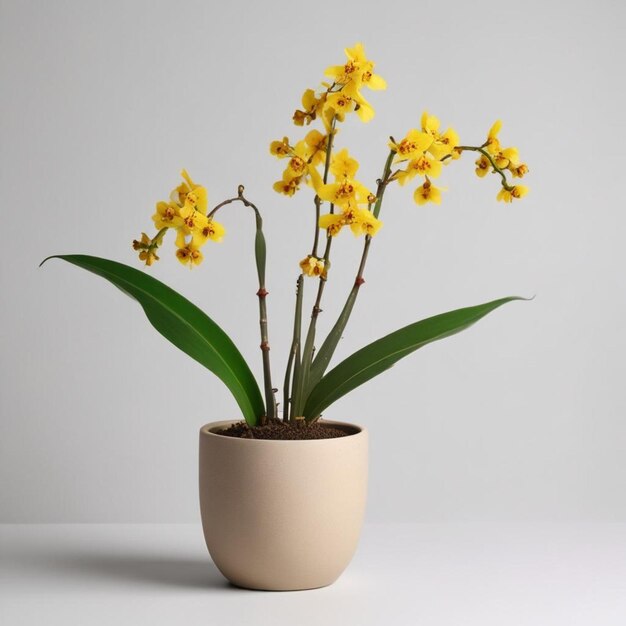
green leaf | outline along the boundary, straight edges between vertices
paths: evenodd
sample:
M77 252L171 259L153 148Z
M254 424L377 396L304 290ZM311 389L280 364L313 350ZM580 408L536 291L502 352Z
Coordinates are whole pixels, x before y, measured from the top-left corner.
M83 255L57 255L43 260L42 265L50 258L59 258L87 270L108 280L140 304L154 328L174 345L210 370L224 382L235 398L248 424L255 425L264 413L264 403L257 382L242 355L232 341L221 328L200 309L178 293L149 275L132 267L106 259Z
M359 386L391 367L398 361L426 344L455 334L467 328L498 307L513 300L525 300L518 297L507 297L487 303L443 313L417 322L396 331L370 344L351 355L326 374L315 386L310 393L304 408L304 416L309 420L317 417L334 402Z
M308 383L310 391L319 382L324 374L341 339L354 307L359 290L359 285L354 285L351 290L340 314L337 320L319 349L311 365Z

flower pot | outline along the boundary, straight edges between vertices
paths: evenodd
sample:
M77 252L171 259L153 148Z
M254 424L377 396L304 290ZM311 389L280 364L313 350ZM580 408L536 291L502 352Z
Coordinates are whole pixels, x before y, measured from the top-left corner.
M233 438L215 433L234 422L224 421L204 425L200 431L200 502L204 535L209 552L215 564L225 577L237 586L265 590L298 590L322 587L332 584L348 565L356 549L364 515L367 486L368 435L366 429L355 425L324 420L325 424L336 426L350 434L344 437L314 440L269 440Z

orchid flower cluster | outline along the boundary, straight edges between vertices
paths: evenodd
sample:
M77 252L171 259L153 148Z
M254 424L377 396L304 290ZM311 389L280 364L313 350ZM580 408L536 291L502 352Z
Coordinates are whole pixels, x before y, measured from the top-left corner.
M383 226L378 216L377 195L355 178L360 165L345 147L337 152L333 150L339 124L345 121L347 116L355 114L365 123L374 118L374 109L361 93L363 89L386 90L386 81L374 71L375 63L366 56L363 45L358 43L352 48L346 49L347 61L342 65L329 66L324 73L329 80L322 82L320 90L306 89L301 99L302 108L295 111L292 118L295 125L302 126L321 120L322 130L312 129L300 140L293 143L286 136L270 143L270 154L288 162L280 180L273 184L274 191L292 197L304 184L313 188L318 215L317 224L330 237L334 237L347 225L356 236L372 237ZM479 178L493 172L501 177L501 188L496 196L498 200L509 202L527 195L527 186L511 183L508 176L522 179L528 172L528 166L520 161L518 149L514 147L502 147L498 137L502 124L500 120L496 121L489 131L485 142L476 146L461 145L457 132L451 126L442 132L438 117L425 112L421 116L420 127L410 129L400 141L390 138L389 147L393 155L391 164L395 169L386 173L383 183L384 187L395 181L404 186L418 176L420 184L414 190L413 199L419 205L441 203L443 189L434 184L445 166L461 157L464 150L479 153L475 171ZM151 239L143 232L140 240L133 240L133 248L139 252L139 258L148 265L159 259L157 252L168 229L176 230L176 256L184 265L198 265L203 259L201 249L208 240L221 241L226 229L207 214L207 192L203 186L195 184L184 169L183 181L172 193L169 201L158 201L153 219L158 232ZM326 277L328 260L317 254L317 244L299 264L306 276ZM328 203L329 212L321 216L320 209L324 202ZM317 232L314 241L320 242Z
M362 43L346 50L347 62L342 66L330 66L325 73L333 82L322 82L322 90L316 93L313 89L307 89L302 96L302 110L295 110L293 122L299 126L321 119L325 131L312 130L292 147L287 136L270 144L270 153L280 159L289 159L281 180L274 183L274 190L292 197L304 182L315 190L317 206L322 200L329 203L329 213L319 216L318 225L333 238L346 225L356 235L374 236L383 224L378 218L380 209L376 195L354 177L360 165L345 148L334 154L332 150L338 123L345 121L346 115L354 113L365 123L374 117L374 110L361 94L362 87L378 90L386 89L386 81L374 72L375 63L367 58ZM441 189L431 182L440 176L444 165L460 158L463 151L475 151L482 154L476 162L476 172L481 178L491 171L502 175L502 188L496 198L509 202L526 194L527 187L510 184L504 172L508 170L514 177L522 178L528 171L528 167L520 162L517 148L502 148L497 136L502 124L498 120L490 130L486 141L481 146L462 146L458 135L452 127L440 132L440 121L436 116L423 112L420 129L411 129L400 142L390 138L389 147L393 154L392 165L399 168L386 174L383 185L396 181L402 186L419 175L421 182L412 195L419 206L429 203L441 204ZM324 272L325 260L312 254L302 260L300 265L307 276L318 276ZM329 169L334 178L332 183L327 182Z
M185 169L180 173L184 181L171 192L169 201L159 201L156 205L156 211L152 217L154 223L158 231L152 239L142 232L141 239L133 241L133 248L139 252L139 259L149 266L159 258L155 251L162 245L164 235L168 229L176 230L176 256L182 264L191 266L200 264L203 259L201 248L209 240L220 242L226 231L223 226L206 215L208 204L208 197L206 188L193 182Z
M276 192L292 198L304 187L312 190L315 215L311 250L299 263L293 336L284 382L283 420L317 420L322 403L315 401L326 378L324 374L350 315L360 287L372 239L383 226L380 216L384 194L389 184L413 185L413 199L417 205L441 204L443 188L435 185L447 166L459 160L464 152L476 152L475 172L481 179L491 173L500 179L497 200L510 203L526 195L529 188L516 182L528 173L528 166L520 160L517 147L503 147L499 138L502 122L496 121L488 132L485 141L476 145L464 145L453 127L444 128L437 117L426 111L422 113L419 123L398 140L391 136L381 177L370 187L358 179L359 163L346 147L337 148L336 139L341 126L349 117L355 116L367 123L374 117L374 109L362 94L365 89L376 91L387 89L386 81L375 72L375 63L367 57L363 45L359 43L345 50L347 59L343 64L327 67L325 79L317 89L306 89L292 118L297 127L320 126L308 130L301 139L293 141L286 136L270 143L270 153L285 164L281 178L272 185ZM203 262L202 248L208 240L221 241L226 229L214 219L217 212L233 202L241 202L254 211L257 228L255 251L259 281L259 302L265 390L265 418L277 418L277 402L270 369L265 282L265 242L260 211L243 195L244 189L240 184L237 196L222 201L209 212L206 187L196 184L184 169L181 184L174 189L168 201L159 201L152 219L157 230L153 238L144 233L132 245L147 266L159 259L158 251L168 230L175 230L175 255L182 264L192 267ZM332 241L347 226L355 236L364 238L363 251L353 287L339 318L320 348L316 348L316 323L329 270ZM302 328L302 293L304 276L318 279L317 292L306 336ZM332 382L325 385L332 396Z

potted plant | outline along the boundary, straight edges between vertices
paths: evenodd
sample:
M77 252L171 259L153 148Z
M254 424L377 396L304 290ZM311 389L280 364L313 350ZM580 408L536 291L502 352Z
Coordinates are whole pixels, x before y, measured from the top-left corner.
M263 378L262 391L251 370L232 340L211 318L184 297L145 272L114 261L83 255L56 256L105 278L140 303L152 325L167 339L216 375L229 388L241 412L238 419L213 421L200 429L200 501L205 538L214 562L227 578L241 587L282 590L315 588L332 583L346 567L356 547L365 507L367 475L367 431L355 424L321 418L334 402L426 344L460 332L503 304L521 298L509 297L444 313L413 323L374 341L334 366L329 367L362 287L369 250L382 225L381 216L385 191L392 184L411 186L416 204L441 204L442 190L434 183L446 168L467 152L475 153L475 172L481 178L492 172L499 183L497 199L509 203L527 194L527 188L515 182L529 171L520 160L517 149L500 145L498 120L479 144L462 144L453 128L441 129L438 118L428 113L399 140L391 136L379 180L370 188L357 179L359 163L336 141L340 126L349 115L368 122L375 113L362 92L387 88L360 44L346 50L347 60L327 69L320 89L307 89L292 119L296 126L316 126L295 142L286 137L272 142L269 151L286 165L273 190L291 197L308 188L314 215L311 249L298 264L291 345L282 382L282 394L278 397L271 365L265 270L266 246L261 213L240 185L236 195L209 209L206 189L185 172L168 200L158 202L152 219L157 230L153 237L144 233L132 245L146 266L154 264L169 232L173 230L176 258L189 268L202 264L205 243L220 241L226 232L219 219L229 205L242 202L256 222L254 247ZM364 241L352 288L330 332L320 342L316 327L327 281L332 278L331 253L336 238L344 237L347 229ZM314 304L308 316L303 312L303 295L307 281L314 288Z

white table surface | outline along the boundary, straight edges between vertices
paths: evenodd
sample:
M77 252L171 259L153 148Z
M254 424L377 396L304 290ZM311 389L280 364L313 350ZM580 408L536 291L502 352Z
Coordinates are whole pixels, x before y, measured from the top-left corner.
M201 625L341 626L491 626L622 626L626 625L626 524L608 523L604 524L399 524L366 526L357 555L342 577L333 586L313 591L276 593L240 590L226 583L209 559L199 525L0 525L0 625L85 626L108 624L140 626L144 624Z

